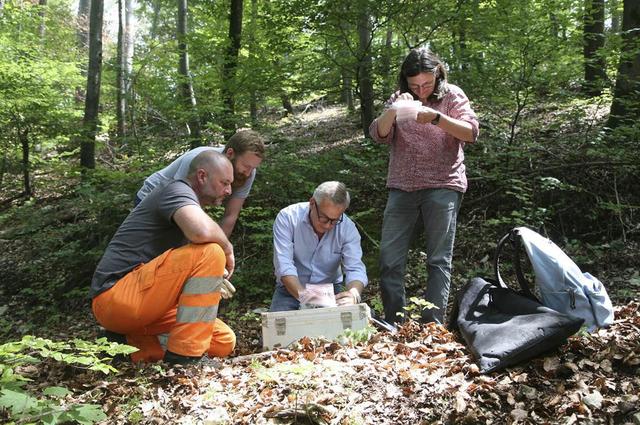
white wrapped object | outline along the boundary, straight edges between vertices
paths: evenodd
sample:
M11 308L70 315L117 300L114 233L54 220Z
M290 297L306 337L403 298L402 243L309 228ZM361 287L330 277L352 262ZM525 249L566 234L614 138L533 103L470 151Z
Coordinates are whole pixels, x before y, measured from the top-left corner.
M417 114L422 107L422 102L415 100L410 100L402 99L394 102L391 106L391 108L396 110L396 121L417 120Z
M337 305L335 300L334 287L333 283L327 283L323 284L307 284L304 290L299 293L300 309L320 308L327 307L334 307Z

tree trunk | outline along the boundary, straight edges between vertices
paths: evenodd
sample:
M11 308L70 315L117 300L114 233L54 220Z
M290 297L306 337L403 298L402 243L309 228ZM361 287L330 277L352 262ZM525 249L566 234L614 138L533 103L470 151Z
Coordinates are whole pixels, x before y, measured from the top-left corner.
M126 72L125 59L125 44L126 34L125 25L125 5L124 0L118 0L118 28L117 51L117 62L118 64L116 77L117 79L117 98L116 107L117 129L117 138L122 139L126 138L126 91L125 76Z
M126 139L127 133L128 101L130 97L130 86L132 69L133 51L133 37L132 0L118 0L118 20L119 24L118 31L117 54L118 65L117 74L117 105L116 109L117 123L117 137L121 139Z
M359 91L361 107L361 122L364 136L369 138L369 127L374 118L374 97L373 84L371 76L371 67L372 61L370 51L371 39L372 37L369 12L365 10L362 13L358 21L358 29L359 41L360 59L358 68L359 82Z
M18 132L22 150L23 181L24 189L24 194L28 197L32 196L32 189L30 177L30 173L29 154L30 154L29 147L28 128L23 130L19 129Z
M624 0L624 6L622 26L622 47L613 100L607 125L611 129L627 123L632 124L637 124L638 116L640 116L640 74L640 49L637 42L640 37L640 3L636 0Z
M191 139L190 144L192 148L196 147L200 145L200 127L199 118L197 110L197 104L190 74L188 50L186 41L187 27L187 0L178 0L177 38L178 39L179 61L180 88L182 97L188 113L187 132Z
M257 0L251 0L251 21L248 46L250 58L255 58L256 56L255 52L257 40L256 39L258 8ZM256 124L258 120L258 94L254 85L250 92L250 115L252 123Z
M585 85L584 90L587 95L592 96L598 96L602 93L602 89L606 79L606 66L602 52L604 45L604 0L585 0L584 23L584 59Z
M44 44L44 40L46 27L45 22L45 9L47 4L47 0L39 0L39 4L40 8L39 13L40 18L39 31L38 30L40 40L42 44Z
M355 109L353 96L352 77L348 74L348 70L343 69L342 76L342 102L347 105L348 111L353 112Z
M391 26L387 27L385 42L384 53L382 57L381 68L381 72L385 80L390 81L392 52L393 32Z
M608 0L607 3L609 10L611 22L611 26L610 29L611 33L616 34L620 32L621 25L620 21L622 17L618 11L619 0Z
M81 144L81 166L87 169L91 169L95 168L95 140L98 124L99 103L101 82L102 52L103 3L101 0L95 0L91 2L89 37L89 63L87 77L87 83L82 135Z
M79 0L78 6L77 21L77 32L78 44L81 50L82 51L88 48L89 42L89 15L91 3L91 0Z
M282 105L286 112L285 111L285 116L292 115L294 113L292 104L291 103L289 96L287 94L283 94L282 93L281 98Z
M151 39L155 39L157 37L158 29L158 25L160 17L161 5L161 0L154 0L152 4L153 12L151 26L150 31L150 35Z
M88 54L89 39L89 15L91 3L91 0L79 0L77 18L76 25L77 23L77 38L79 51L85 54ZM85 87L80 86L76 87L75 100L78 105L86 100ZM81 75L86 77L87 71L85 66L81 64Z
M223 68L223 85L222 96L225 109L224 116L222 122L227 137L229 137L235 132L235 101L234 96L236 71L238 62L238 55L241 44L242 23L243 13L243 0L231 0L230 6L229 23L229 44Z

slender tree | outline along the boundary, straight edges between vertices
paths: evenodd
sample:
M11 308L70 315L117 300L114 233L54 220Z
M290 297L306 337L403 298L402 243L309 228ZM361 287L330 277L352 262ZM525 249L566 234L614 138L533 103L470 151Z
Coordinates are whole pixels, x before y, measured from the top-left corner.
M125 67L125 41L126 37L125 10L126 5L124 0L118 0L118 30L117 53L117 60L118 64L116 77L117 95L116 107L117 129L117 137L121 139L126 138L126 91L125 76L126 72Z
M251 17L249 33L249 39L248 43L249 53L253 63L256 57L257 39L256 33L258 24L257 20L258 14L258 5L257 0L251 0ZM253 123L257 123L257 113L258 109L257 102L257 92L256 87L252 84L250 92L250 116Z
M77 28L76 32L77 36L78 48L82 55L88 54L89 42L89 17L91 2L91 0L79 0L76 22ZM75 93L75 100L78 105L85 100L85 88L81 86L77 86ZM86 78L87 70L84 64L81 68L81 75Z
M238 56L241 44L242 23L243 15L243 0L231 0L230 4L229 23L229 45L226 55L223 68L223 91L222 95L225 108L225 116L222 121L227 136L231 136L235 129L235 122L234 118L235 110L235 80L238 63Z
M78 6L77 21L77 30L78 44L81 50L87 49L89 44L89 15L91 3L91 0L79 0Z
M610 31L613 33L618 33L620 30L621 22L620 24L621 19L621 15L618 9L619 4L620 4L619 0L608 0L606 2L611 21Z
M361 13L358 23L359 49L360 60L358 65L359 89L359 93L361 108L361 121L363 132L365 137L369 137L369 127L374 118L374 97L373 82L371 73L372 69L372 60L370 51L372 35L370 22L371 18L366 7Z
M353 94L352 79L351 74L349 69L343 68L342 73L342 88L341 99L344 104L347 105L347 109L351 112L355 111L354 99Z
M636 0L624 0L622 27L622 46L613 100L607 125L611 129L626 123L633 123L637 124L640 113L640 10L640 2Z
M39 32L39 36L42 43L44 40L46 27L45 20L45 13L47 2L47 0L39 0L39 4L40 8L39 13L40 19Z
M188 49L186 40L187 32L187 15L188 11L187 0L178 0L177 33L179 56L179 64L178 71L181 79L180 84L181 95L189 116L186 128L191 140L190 144L192 148L200 145L200 123L197 108L197 104L190 73Z
M117 134L119 138L125 138L127 135L127 124L128 100L130 96L130 85L132 69L133 51L133 38L134 28L132 16L132 0L118 0L119 20L118 40L117 49L118 64L117 81L117 105L116 109L117 121Z
M97 131L101 82L102 60L102 38L103 16L103 1L99 0L91 1L89 35L89 63L88 67L86 95L81 142L81 166L86 169L91 169L95 168L95 140Z
M150 36L154 40L157 36L160 17L161 7L161 0L153 0L152 5L153 13L151 21Z
M23 184L24 186L24 195L28 197L32 196L33 190L31 183L30 174L30 162L29 155L30 157L29 134L29 127L25 125L25 128L18 127L18 137L20 142L22 153Z
M606 66L602 50L604 46L604 25L605 7L604 0L585 0L583 41L584 45L584 70L585 84L584 91L590 96L598 96L601 94L603 85L606 80Z

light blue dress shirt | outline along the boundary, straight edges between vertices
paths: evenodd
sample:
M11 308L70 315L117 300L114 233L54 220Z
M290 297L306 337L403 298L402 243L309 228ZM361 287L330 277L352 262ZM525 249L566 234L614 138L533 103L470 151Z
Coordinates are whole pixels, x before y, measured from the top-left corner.
M368 283L365 266L362 260L361 238L353 221L345 215L343 222L334 226L319 239L313 228L309 218L310 206L309 202L301 202L282 209L277 216L273 226L274 266L277 283L282 286L281 277L289 275L297 276L301 284L337 283L342 282L342 272L344 272L346 283L359 279L366 287Z

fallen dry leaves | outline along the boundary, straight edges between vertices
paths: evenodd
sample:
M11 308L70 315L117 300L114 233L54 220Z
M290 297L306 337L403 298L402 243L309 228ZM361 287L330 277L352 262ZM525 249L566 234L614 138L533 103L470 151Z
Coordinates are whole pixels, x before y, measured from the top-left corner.
M155 365L140 367L124 364L119 375L107 381L93 373L78 374L53 363L45 363L31 376L41 382L55 382L75 391L75 401L100 403L109 416L108 423L179 424L264 424L272 423L349 424L502 423L640 423L640 302L618 309L615 325L591 335L577 335L558 350L528 363L500 373L481 375L466 349L454 335L441 326L407 323L397 334L377 333L366 344L346 345L319 339L303 338L290 349L233 358L203 366L169 369Z

